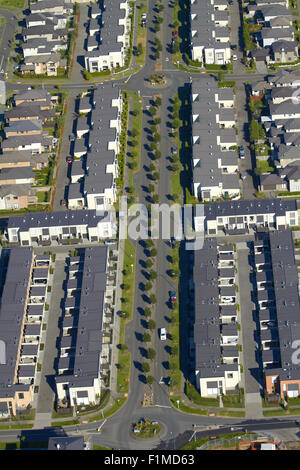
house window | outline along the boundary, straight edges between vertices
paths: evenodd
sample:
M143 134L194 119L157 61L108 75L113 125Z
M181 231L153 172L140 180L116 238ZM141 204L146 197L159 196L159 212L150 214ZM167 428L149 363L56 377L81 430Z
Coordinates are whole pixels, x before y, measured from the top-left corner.
M233 374L232 373L228 373L227 376L227 378L232 379L233 378Z
M24 393L19 393L18 395L19 399L24 399Z

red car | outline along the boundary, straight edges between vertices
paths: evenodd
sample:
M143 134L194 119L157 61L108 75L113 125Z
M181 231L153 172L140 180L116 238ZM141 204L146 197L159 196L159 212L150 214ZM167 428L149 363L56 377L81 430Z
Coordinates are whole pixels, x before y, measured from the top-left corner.
M73 157L70 155L66 157L66 160L68 164L71 164L73 161Z
M179 31L175 30L172 32L172 36L174 37L178 37L178 32Z
M175 291L170 291L169 294L171 302L176 302L177 298L176 293Z

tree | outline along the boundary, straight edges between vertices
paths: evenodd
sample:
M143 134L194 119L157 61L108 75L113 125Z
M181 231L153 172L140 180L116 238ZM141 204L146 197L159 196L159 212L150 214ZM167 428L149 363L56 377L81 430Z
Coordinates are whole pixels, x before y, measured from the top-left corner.
M174 119L172 123L172 127L176 129L178 129L180 125L180 121L178 119Z
M149 333L144 333L142 337L142 341L146 343L149 342L151 342L151 337Z
M155 115L157 111L155 106L151 106L149 109L149 114L150 112L151 116L154 116Z
M157 96L159 97L156 97L155 102L155 106L159 107L160 106L162 105L162 101L161 97Z
M150 319L148 322L148 329L153 330L156 328L156 324L154 320Z
M156 355L156 351L153 348L149 348L147 351L147 358L151 360L155 360L154 359Z
M154 121L155 125L160 125L161 123L161 118L155 118Z
M152 200L154 204L157 204L159 202L159 198L158 194L154 194L152 197Z
M142 369L144 373L148 373L150 370L150 366L147 362L143 362L145 363L142 363Z
M180 49L178 41L174 41L176 42L173 44L172 52L176 54L177 53L178 53Z
M176 163L176 162L172 164L171 167L171 168L173 172L179 171L180 167L179 163Z
M146 262L146 266L147 268L151 268L153 265L153 261L151 259L147 259Z
M153 247L154 245L154 243L152 239L147 239L145 243L145 244L148 249Z
M149 275L151 280L153 280L157 278L157 272L153 270L150 270L150 271Z
M157 250L156 248L152 248L150 251L150 253L149 253L151 258L155 257L156 255L157 257Z
M148 291L152 289L152 283L151 282L147 282L145 285L145 291Z
M138 132L134 127L131 131L131 135L132 137L136 137L138 134Z
M149 191L150 193L154 192L154 188L155 189L153 184L149 184Z
M179 346L175 345L170 348L170 352L172 356L177 356L178 354L178 347Z
M127 193L132 194L134 193L135 189L133 186L128 186L126 190L127 190Z
M128 350L128 346L125 344L120 344L119 347L120 350L123 351L127 351Z
M149 298L151 304L156 304L157 300L155 295L153 294L151 294Z
M156 160L161 158L161 151L157 150L154 152L154 159Z
M150 308L149 307L145 307L144 312L144 313L147 318L151 317L152 312Z
M161 137L160 134L158 134L157 132L153 134L152 139L153 137L154 142L156 142L156 143L161 141Z
M152 176L152 179L155 181L159 179L159 173L158 172L154 172Z
M152 162L149 166L149 171L152 172L157 168L155 166Z
M152 385L154 381L154 377L152 376L147 376L146 380L147 384L151 385L151 383Z

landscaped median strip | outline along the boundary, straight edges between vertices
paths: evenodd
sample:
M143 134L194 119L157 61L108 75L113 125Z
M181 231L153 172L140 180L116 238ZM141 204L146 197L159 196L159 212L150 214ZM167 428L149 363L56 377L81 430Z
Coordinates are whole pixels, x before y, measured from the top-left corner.
M171 402L174 407L175 408L184 413L199 415L203 415L217 417L245 417L245 411L236 411L220 409L216 410L211 410L208 408L196 408L186 405L183 401L179 396L171 396Z

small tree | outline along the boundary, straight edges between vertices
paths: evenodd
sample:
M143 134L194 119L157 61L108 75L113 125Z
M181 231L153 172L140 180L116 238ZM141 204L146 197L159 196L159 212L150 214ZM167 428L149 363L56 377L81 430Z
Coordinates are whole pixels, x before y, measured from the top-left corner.
M149 109L149 114L150 112L151 116L154 116L155 115L157 111L155 107L153 106L152 105Z
M154 188L155 189L153 184L151 184L153 183L149 184L149 191L150 193L154 192Z
M142 369L144 373L148 373L150 370L150 365L146 362L145 361L142 365Z
M157 278L157 272L153 270L151 270L149 274L151 280L153 280Z
M159 202L159 198L158 194L154 194L152 197L153 203L156 204Z
M151 268L153 265L153 261L151 259L147 259L146 262L146 266L147 268Z
M146 343L149 342L151 342L151 337L149 333L144 333L142 337L142 341Z
M155 295L153 294L151 294L149 298L151 304L156 304L157 300Z
M147 351L147 358L150 360L154 360L155 356L156 356L156 352L153 348L149 348Z
M147 306L144 310L144 313L147 318L151 317L151 315L152 313L150 308L148 307Z
M151 282L147 282L145 285L145 291L148 291L152 289L152 283Z
M152 258L156 256L157 256L157 249L156 248L152 248L150 251L150 257Z
M162 105L162 101L161 97L157 96L159 97L156 97L155 102L155 106L159 107L160 106Z
M156 325L155 321L151 319L148 321L148 329L153 330L155 329Z
M147 384L151 385L151 383L152 385L154 381L154 377L152 376L147 376L146 380Z

